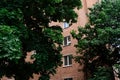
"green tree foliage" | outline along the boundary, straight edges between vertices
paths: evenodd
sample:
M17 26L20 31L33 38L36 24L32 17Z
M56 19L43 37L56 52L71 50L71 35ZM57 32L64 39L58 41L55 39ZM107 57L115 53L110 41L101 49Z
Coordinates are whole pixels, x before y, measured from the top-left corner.
M72 36L78 40L78 44L74 46L76 46L78 50L78 53L83 54L79 56L76 56L76 61L80 63L82 59L82 63L86 64L85 65L85 72L87 72L86 74L88 77L87 73L89 72L90 74L88 75L94 78L90 79L91 80L114 80L114 78L112 66L115 64L116 64L120 65L120 52L119 54L120 48L120 15L120 0L113 0L115 1L109 0L104 0L100 3L95 4L93 8L90 9L90 14L88 15L89 19L89 23L87 23L85 27L79 27L78 29L79 33L77 35L75 31L72 31ZM109 69L110 71L106 70Z
M76 22L77 18L77 14L75 13L74 8L78 8L78 10L81 6L81 1L79 0L4 0L0 1L0 76L1 78L4 74L8 77L14 76L15 80L27 80L31 77L33 73L39 74L42 76L38 79L41 80L49 80L50 76L48 75L53 74L55 74L55 69L62 64L61 59L62 55L60 54L62 41L62 33L61 35L62 30L60 26L54 25L56 26L50 26L49 23L53 21L56 22L61 22L65 20L66 21L71 23ZM25 62L26 54L26 52L31 51L34 50L37 52L31 57L35 59L33 63L29 63Z
M93 77L88 80L110 80L108 79L112 76L108 73L110 73L110 69L108 68L102 67L98 67L94 73Z
M0 47L1 51L0 49L0 63L4 63L5 64L4 60L6 59L7 61L12 60L16 63L17 63L17 60L20 59L21 55L22 55L21 52L20 47L21 49L21 43L18 37L14 35L14 31L15 33L14 29L10 28L9 26L1 25L0 28L0 43L1 41ZM7 62L6 63L7 65Z

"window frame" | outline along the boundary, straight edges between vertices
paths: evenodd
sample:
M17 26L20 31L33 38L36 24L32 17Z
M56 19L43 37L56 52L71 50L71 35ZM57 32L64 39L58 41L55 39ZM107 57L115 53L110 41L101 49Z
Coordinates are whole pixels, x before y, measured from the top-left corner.
M64 55L63 58L63 67L73 66L72 65L72 55L70 54L68 55ZM65 58L66 58L66 59L65 60Z
M63 42L63 46L69 46L71 43L71 36L69 35L70 36L65 36ZM65 39L66 37L66 40ZM66 42L66 45L65 43Z

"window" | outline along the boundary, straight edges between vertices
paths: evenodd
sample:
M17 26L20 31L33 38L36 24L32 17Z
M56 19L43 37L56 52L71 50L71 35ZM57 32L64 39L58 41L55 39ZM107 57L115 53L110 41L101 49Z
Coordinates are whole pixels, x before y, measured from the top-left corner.
M66 55L68 56L64 56L63 59L64 59L63 62L64 66L71 66L72 62L72 55Z
M71 40L70 36L66 36L65 38L64 36L63 46L66 46L71 44Z
M66 78L63 80L73 80L73 78Z
M68 28L69 27L69 23L65 22L63 23L64 25L63 24L64 28Z

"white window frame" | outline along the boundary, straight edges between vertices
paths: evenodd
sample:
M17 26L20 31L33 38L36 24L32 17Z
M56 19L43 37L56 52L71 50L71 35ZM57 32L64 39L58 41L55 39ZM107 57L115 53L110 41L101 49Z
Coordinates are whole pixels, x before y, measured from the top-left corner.
M64 29L70 27L69 23L67 22L63 22L63 27Z
M63 46L67 46L71 44L71 36L67 36L65 37L64 36L63 45ZM65 39L66 37L66 43L68 44L65 44Z
M70 54L68 55L63 56L63 67L72 66L72 55ZM65 57L67 58L67 61L64 60L66 60ZM68 64L65 63L66 61L67 63ZM71 63L70 64L70 62L71 62Z

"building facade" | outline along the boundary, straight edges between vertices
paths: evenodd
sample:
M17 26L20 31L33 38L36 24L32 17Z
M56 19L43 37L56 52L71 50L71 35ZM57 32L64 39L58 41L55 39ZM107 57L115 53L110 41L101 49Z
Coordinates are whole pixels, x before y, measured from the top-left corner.
M62 52L63 56L62 61L63 61L63 65L57 69L57 73L53 76L51 76L51 80L85 80L85 76L83 70L84 65L79 65L78 63L74 63L76 62L72 59L73 58L71 57L76 55L76 48L73 46L78 42L74 39L73 39L70 33L72 30L76 30L77 32L78 26L83 26L88 22L88 18L87 18L86 14L90 13L89 12L88 8L92 7L93 5L94 4L100 0L81 0L82 2L82 8L79 10L75 9L76 13L78 14L78 18L77 23L75 23L71 25L68 25L70 24L66 22L60 23L51 23L53 24L62 26L63 30L64 41L63 42L63 48Z

